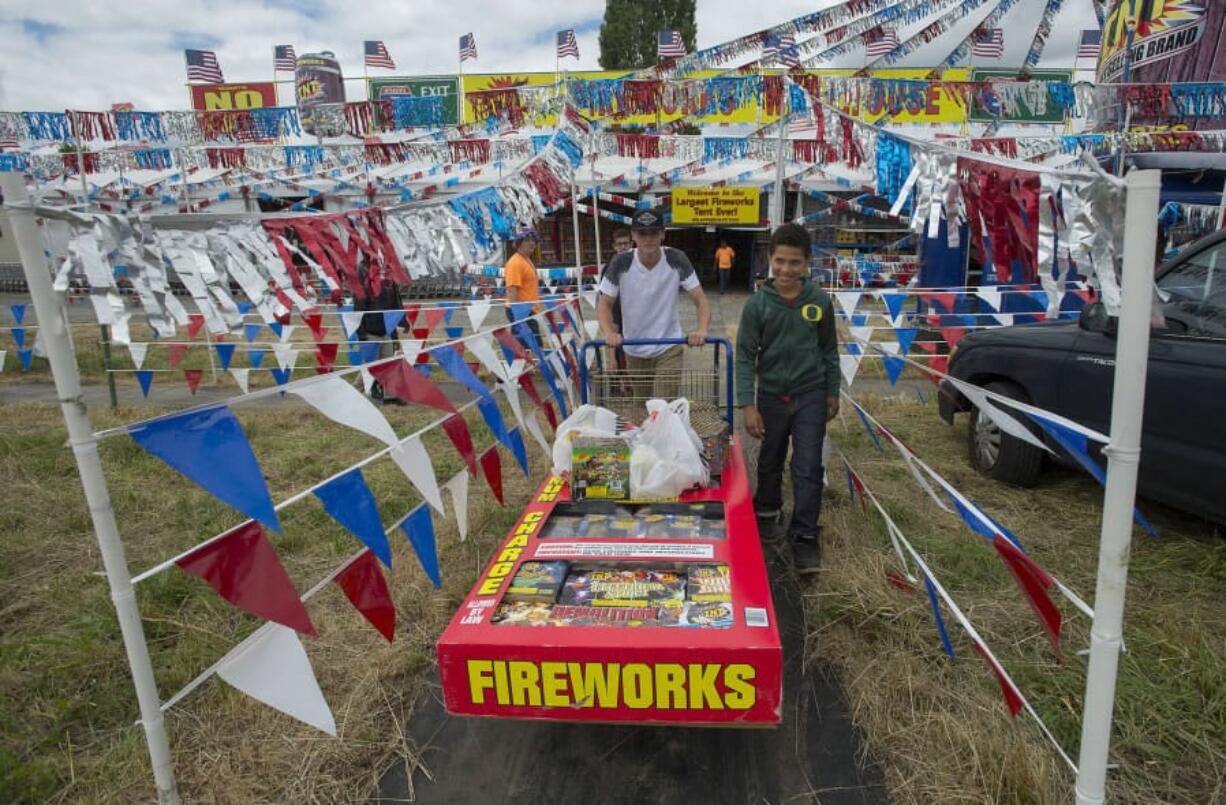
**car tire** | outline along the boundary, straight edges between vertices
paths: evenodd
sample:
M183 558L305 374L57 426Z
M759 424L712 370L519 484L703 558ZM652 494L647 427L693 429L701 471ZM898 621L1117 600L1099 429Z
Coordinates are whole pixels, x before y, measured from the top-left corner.
M977 471L986 476L1002 482L1022 487L1033 487L1037 482L1043 465L1044 451L1002 431L977 408L971 408L968 438L968 453L970 461ZM1024 392L1012 382L996 381L984 386L989 391L1022 402L1030 402ZM1026 422L1027 426L1038 436L1037 429Z

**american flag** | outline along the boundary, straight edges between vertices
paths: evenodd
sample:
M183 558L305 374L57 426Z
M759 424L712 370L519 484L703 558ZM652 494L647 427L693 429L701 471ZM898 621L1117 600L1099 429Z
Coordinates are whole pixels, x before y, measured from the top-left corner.
M898 35L894 28L885 28L879 26L866 33L865 37L867 57L876 58L886 55L899 45Z
M1101 49L1102 37L1102 33L1101 29L1088 29L1082 31L1077 56L1079 59L1083 58L1098 59Z
M468 33L459 37L459 59L461 63L467 60L476 60L478 56L477 44L473 33Z
M189 81L194 80L218 83L224 82L223 74L216 56L215 52L187 49L185 53L187 69L187 77Z
M274 48L274 72L279 71L284 71L293 72L296 68L296 55L292 45L276 45Z
M382 40L366 40L364 43L364 63L366 67L373 67L389 69L395 69L396 66Z
M5 150L16 150L20 148L20 144L16 139L8 138L0 138L0 151Z
M972 55L977 58L999 59L1003 57L1003 28L992 28L974 32L972 42Z
M797 49L794 35L789 33L780 35L768 34L762 52L763 61L773 57L786 67L800 67L799 51Z
M659 58L684 57L687 53L685 45L680 32L676 30L659 31L658 38L657 54Z
M557 52L557 58L572 56L576 59L580 58L576 37L573 29L569 29L557 32L556 38Z

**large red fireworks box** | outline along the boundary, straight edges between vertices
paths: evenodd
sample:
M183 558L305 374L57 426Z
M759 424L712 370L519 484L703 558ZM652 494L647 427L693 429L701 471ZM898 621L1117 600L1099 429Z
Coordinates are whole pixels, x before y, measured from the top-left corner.
M572 500L565 480L552 475L543 482L438 641L438 660L447 711L462 715L578 721L697 725L768 726L780 723L782 651L740 446L734 442L726 456L720 485L688 493L676 502Z

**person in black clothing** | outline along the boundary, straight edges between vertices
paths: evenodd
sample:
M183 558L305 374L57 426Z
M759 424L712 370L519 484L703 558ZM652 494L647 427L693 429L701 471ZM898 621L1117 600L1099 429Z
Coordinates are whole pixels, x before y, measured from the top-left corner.
M383 359L393 356L396 343L395 331L388 333L383 313L401 309L402 305L398 286L389 279L383 278L378 294L370 294L361 299L355 299L354 308L358 311L369 311L363 316L358 329L358 338L363 341L379 341L378 359ZM388 404L406 404L397 398L385 396L383 387L376 381L371 385L370 393L371 399ZM407 330L409 326L407 320L402 320L401 328Z

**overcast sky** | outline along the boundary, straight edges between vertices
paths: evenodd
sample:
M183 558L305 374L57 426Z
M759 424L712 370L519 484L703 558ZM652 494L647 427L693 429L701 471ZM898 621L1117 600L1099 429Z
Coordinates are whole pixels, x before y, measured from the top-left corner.
M563 61L573 69L598 69L598 33L604 9L604 0L448 0L442 3L405 0L165 0L2 0L4 12L0 19L0 110L105 110L114 102L130 101L139 109L183 109L189 106L184 73L183 48L215 50L228 81L270 81L274 44L293 44L299 54L327 48L337 54L347 77L362 76L361 48L364 39L383 39L398 67L397 71L371 70L371 75L455 74L458 36L471 30L477 38L480 60L465 63L465 72L553 71L555 31L575 27L582 59ZM836 3L829 0L772 0L768 4L735 0L697 0L698 47L707 47ZM1090 0L1065 0L1040 66L1071 67L1080 30L1097 27ZM1005 60L979 66L1019 65L1028 49L1045 0L1021 0L1004 18ZM996 4L988 1L942 39L921 48L902 65L927 66L939 62ZM359 85L349 85L350 98L362 98ZM861 66L862 55L846 64L830 66ZM925 22L902 30L904 38Z

